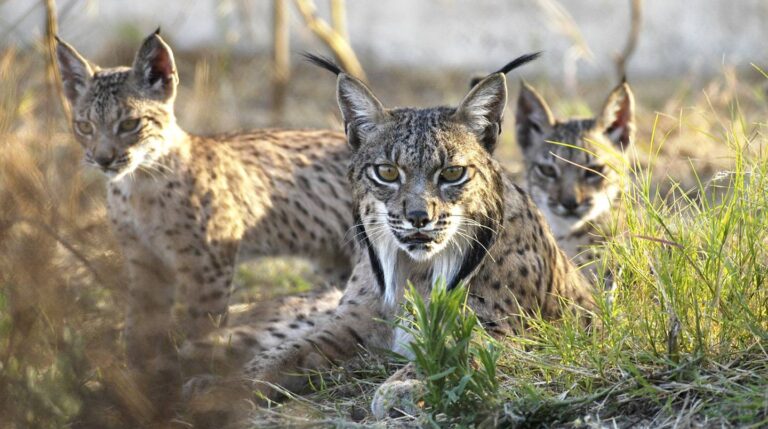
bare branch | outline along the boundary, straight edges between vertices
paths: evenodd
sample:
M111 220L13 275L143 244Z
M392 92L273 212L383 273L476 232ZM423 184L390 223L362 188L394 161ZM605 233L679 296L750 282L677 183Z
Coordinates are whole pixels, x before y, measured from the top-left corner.
M349 42L349 38L347 30L347 24L346 13L345 0L330 0L331 16L331 24L333 29L343 38Z
M287 7L287 0L273 0L273 44L272 59L273 63L272 74L272 123L278 123L283 115L288 82L290 78L291 71L290 62L290 40L289 15Z
M309 29L325 43L331 50L346 72L364 81L366 77L362 67L357 58L348 41L338 33L326 22L317 16L316 11L316 6L312 0L296 0L297 7Z
M618 78L623 81L626 77L626 68L629 60L636 48L642 24L642 0L630 0L631 8L631 19L627 41L623 50L615 56L614 60L616 64Z
M44 0L44 4L46 16L46 27L45 40L48 53L48 60L46 65L49 93L55 92L59 100L59 103L67 119L69 119L69 106L65 97L61 83L58 67L56 65L56 36L58 32L58 24L55 0Z

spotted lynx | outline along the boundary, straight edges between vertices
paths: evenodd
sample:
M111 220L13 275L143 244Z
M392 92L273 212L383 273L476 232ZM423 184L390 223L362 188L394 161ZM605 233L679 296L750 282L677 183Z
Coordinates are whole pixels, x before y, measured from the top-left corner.
M127 262L130 284L127 327L128 355L135 364L152 366L151 357L161 356L171 344L165 340L172 325L172 307L177 293L186 304L186 315L179 325L190 336L200 336L226 321L228 301L236 262L249 256L290 255L307 256L332 269L335 277L346 280L354 250L346 234L352 223L351 196L344 176L350 154L343 134L329 131L294 131L266 130L212 137L191 136L178 126L173 113L178 77L172 51L156 32L143 42L132 67L100 68L90 64L63 40L58 42L57 55L65 93L72 107L72 125L76 140L84 147L85 162L107 174L108 213Z
M525 157L527 190L546 218L560 246L585 273L591 280L598 272L592 246L612 234L613 217L620 215L620 200L627 171L626 151L634 138L634 97L628 84L623 83L611 92L599 116L593 119L574 119L559 121L555 119L543 98L529 85L523 84L518 98L516 115L517 141Z
M436 280L445 279L449 288L468 282L470 289L469 304L492 335L501 336L523 328L517 314L539 311L546 318L556 318L563 312L562 298L581 308L593 308L591 288L559 249L543 217L526 193L507 178L493 156L507 97L505 74L496 72L479 83L457 107L385 109L366 85L318 57L314 62L338 74L337 94L352 155L348 176L352 189L357 240L364 249L335 311L311 330L294 334L292 328L271 332L284 340L276 347L259 352L245 367L245 379L255 380L252 387L272 397L276 392L269 386L276 384L292 390L300 389L306 382L306 374L348 360L362 350L393 349L401 351L408 338L381 320L393 320L400 308L406 282L411 281L425 296ZM512 64L516 66L533 59L525 56Z

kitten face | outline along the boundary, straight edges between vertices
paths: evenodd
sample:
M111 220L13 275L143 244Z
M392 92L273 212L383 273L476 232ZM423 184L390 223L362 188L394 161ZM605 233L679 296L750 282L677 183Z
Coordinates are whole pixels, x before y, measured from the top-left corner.
M615 199L620 195L625 163L616 161L616 157L625 157L625 150L634 138L634 100L629 86L623 83L611 93L600 115L596 119L555 120L544 100L529 86L523 85L518 101L517 122L517 139L525 158L528 189L533 199L544 213L555 234L560 237L609 211Z
M138 169L150 169L165 149L165 132L175 124L173 105L178 79L171 50L156 33L145 40L136 57L133 67L121 67L102 69L92 66L70 46L60 40L57 44L57 56L64 90L72 108L73 129L75 138L85 148L85 162L100 169L113 180L117 180Z

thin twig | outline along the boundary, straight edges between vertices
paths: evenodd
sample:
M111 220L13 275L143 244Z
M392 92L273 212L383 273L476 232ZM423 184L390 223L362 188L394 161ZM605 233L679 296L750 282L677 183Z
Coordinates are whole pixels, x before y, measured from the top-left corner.
M84 267L90 271L94 278L98 283L103 285L106 284L96 268L92 265L85 255L78 250L57 233L52 227L42 222L22 217L23 218L16 218L16 222L22 222L34 227L38 228L50 236L65 248L77 259L82 263Z
M272 82L272 121L275 125L282 119L284 111L287 92L287 87L291 72L290 57L290 44L289 15L287 5L287 0L273 0L273 23Z

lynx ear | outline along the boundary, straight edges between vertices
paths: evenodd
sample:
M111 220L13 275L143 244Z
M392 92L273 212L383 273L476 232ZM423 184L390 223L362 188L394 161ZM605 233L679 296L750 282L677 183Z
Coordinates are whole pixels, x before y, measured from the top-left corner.
M172 52L170 48L159 35L159 29L145 39L134 60L133 67L133 73L139 88L151 97L166 101L172 99L175 95L178 82L178 76Z
M624 82L612 91L607 99L597 123L598 126L613 143L622 150L626 149L634 139L635 127L634 116L635 104L633 94L628 84Z
M479 81L465 97L457 109L454 117L469 127L476 135L481 144L491 153L494 151L497 142L507 98L506 78L503 73L495 73Z
M527 150L542 140L542 136L551 129L555 122L554 118L547 104L541 96L528 84L522 83L518 98L516 116L516 123L517 143L523 150Z
M93 71L86 60L71 46L60 39L56 37L57 46L56 51L57 60L63 86L64 92L71 105L74 105L78 98L84 94L93 75Z
M338 77L337 86L337 100L342 114L349 145L356 150L360 145L386 116L385 109L369 88L359 80L345 73L341 73Z

